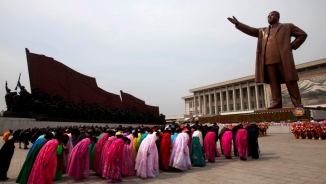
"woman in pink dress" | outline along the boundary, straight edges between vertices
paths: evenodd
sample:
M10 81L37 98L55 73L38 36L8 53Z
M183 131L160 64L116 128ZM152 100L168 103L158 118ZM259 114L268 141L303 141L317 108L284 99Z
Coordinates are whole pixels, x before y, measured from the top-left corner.
M71 134L69 133L70 134L66 134L69 138L68 142L64 145L63 144L64 149L63 160L64 160L63 171L66 172L67 165L69 160L72 149L73 149L72 138Z
M94 137L90 137L92 138L86 138L79 142L77 144L73 149L67 166L67 174L77 180L81 180L85 178L89 178L89 165L90 153L88 147L92 142L96 142L98 140ZM84 177L84 172L86 172L86 177Z
M219 155L219 154L215 140L216 140L216 133L214 131L210 130L206 135L204 139L204 149L205 155L209 162L215 162L215 154Z
M110 146L117 138L115 135L115 132L113 130L109 130L108 132L109 136L107 141L105 143L102 149L102 151L100 165L99 173L96 174L100 174L101 177L103 174L104 166L106 159L107 153Z
M106 160L104 166L103 175L101 176L107 179L111 179L111 182L115 183L123 181L122 180L121 174L122 168L122 159L123 161L125 155L123 153L125 145L130 143L130 140L126 137L122 137L124 138L119 138L113 142L109 148L106 156Z
M231 130L229 129L225 129L225 130L221 139L222 143L221 141L221 146L224 154L227 159L231 159L232 145L233 134Z
M236 134L236 147L238 151L239 156L241 160L247 160L248 148L248 134L246 129L242 128L238 130Z
M102 150L104 145L108 139L109 135L108 133L104 133L101 137L96 144L96 145L94 153L94 164L93 169L95 172L96 173L100 173L101 167L100 169L100 164L101 160Z
M146 137L142 142L138 150L137 156L136 157L136 161L135 168L137 176L141 177L142 178L152 178L158 176L159 172L159 163L158 150L156 144L157 136L156 132L152 133L152 129L147 132L149 133Z
M124 154L125 156L123 160L122 167L122 175L125 176L131 176L135 174L134 167L135 169L135 156L133 148L133 142L134 136L138 137L138 133L131 134L131 132L130 131L127 133L130 133L127 137L130 141L130 144L126 145L125 144L124 150Z
M62 145L64 140L64 136L61 136L49 141L43 146L38 154L34 163L27 183L30 184L34 184L38 183L43 184L43 183L48 184L53 183L53 180L56 172L57 164L57 157L56 153L58 145Z

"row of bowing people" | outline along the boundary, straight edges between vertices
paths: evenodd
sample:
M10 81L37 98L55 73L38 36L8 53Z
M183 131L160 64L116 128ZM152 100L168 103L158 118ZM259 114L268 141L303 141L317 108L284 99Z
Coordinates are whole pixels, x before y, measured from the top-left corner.
M248 155L257 158L258 148L258 127L257 130L257 139L252 136L256 130L255 124L243 128L241 124L230 129L223 127L219 134L219 126L213 124L212 126L190 125L183 126L173 125L169 125L165 127L160 127L124 128L108 129L102 132L97 133L92 129L87 130L76 138L69 129L61 133L46 132L38 138L30 149L16 181L16 183L52 183L52 181L61 179L63 172L76 180L83 180L89 178L91 169L97 175L114 183L121 182L123 177L135 175L141 178L153 178L158 176L161 168L164 171L175 170L186 171L190 169L194 166L206 166L206 161L215 162L216 157L221 156L217 146L217 141L220 140L220 146L222 154L228 159L232 158L231 154L233 141L234 156L239 156L241 160L246 160Z

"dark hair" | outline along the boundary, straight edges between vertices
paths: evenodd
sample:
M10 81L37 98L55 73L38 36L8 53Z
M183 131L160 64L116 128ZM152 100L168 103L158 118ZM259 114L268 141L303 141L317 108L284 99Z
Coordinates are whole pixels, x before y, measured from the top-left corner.
M91 138L93 136L93 132L92 131L88 131L85 133L90 135Z
M98 139L95 137L91 137L90 140L95 143L97 143Z
M63 143L64 143L65 146L67 144L69 140L69 136L67 135L63 135L64 139Z
M153 130L149 128L148 127L147 131L149 134L153 133Z
M138 133L136 131L132 133L135 138L138 138Z
M56 139L57 139L59 143L64 143L65 139L64 135L61 136L56 137Z
M44 133L44 139L49 140L53 139L54 136L53 133L47 131L47 132Z
M127 144L131 144L129 143L131 142L129 138L125 137L122 137L123 141L127 143Z

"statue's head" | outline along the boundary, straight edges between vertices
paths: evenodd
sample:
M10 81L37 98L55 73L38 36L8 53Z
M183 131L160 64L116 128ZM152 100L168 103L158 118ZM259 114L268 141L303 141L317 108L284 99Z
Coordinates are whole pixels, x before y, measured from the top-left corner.
M270 12L268 16L268 20L269 24L271 24L278 23L280 18L280 13L276 11L271 11L273 12Z

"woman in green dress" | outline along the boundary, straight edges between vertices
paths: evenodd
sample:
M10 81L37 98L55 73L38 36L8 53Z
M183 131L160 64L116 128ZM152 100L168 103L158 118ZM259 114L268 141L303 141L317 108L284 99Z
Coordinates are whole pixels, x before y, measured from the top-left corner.
M205 166L206 164L205 159L203 155L203 148L202 150L203 145L202 128L203 127L199 127L195 126L192 128L195 130L192 136L191 150L190 157L192 165L197 166Z

